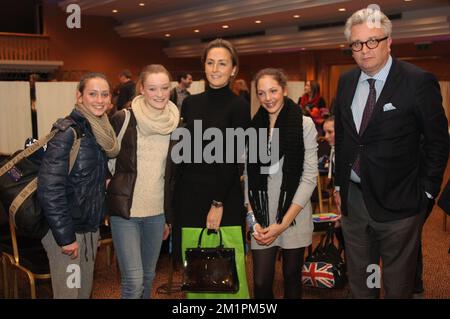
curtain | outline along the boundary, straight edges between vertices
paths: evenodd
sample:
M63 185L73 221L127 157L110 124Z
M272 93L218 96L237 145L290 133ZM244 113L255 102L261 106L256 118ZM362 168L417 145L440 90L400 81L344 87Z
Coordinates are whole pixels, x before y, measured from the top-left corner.
M70 114L71 111L74 107L76 100L76 91L78 82L36 82L36 105L37 113L38 135L40 138L48 134L51 129L53 124L57 119L62 118Z
M14 152L19 149L23 149L25 140L32 135L30 88L29 82L8 81L10 82L0 82L0 108L2 116L0 118L0 152L8 154Z

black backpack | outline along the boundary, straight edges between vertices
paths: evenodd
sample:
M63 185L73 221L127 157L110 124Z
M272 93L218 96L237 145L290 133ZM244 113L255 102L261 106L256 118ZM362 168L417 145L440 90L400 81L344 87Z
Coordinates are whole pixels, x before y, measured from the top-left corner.
M31 238L42 239L49 230L49 226L38 202L36 193L37 187L37 178L41 161L35 155L38 151L42 153L44 145L55 136L57 132L71 129L74 133L75 139L70 153L69 174L74 164L79 151L81 135L75 122L69 118L58 120L53 126L52 131L46 136L23 150L18 151L0 163L0 200L5 210L9 211L10 222L15 226L20 235Z

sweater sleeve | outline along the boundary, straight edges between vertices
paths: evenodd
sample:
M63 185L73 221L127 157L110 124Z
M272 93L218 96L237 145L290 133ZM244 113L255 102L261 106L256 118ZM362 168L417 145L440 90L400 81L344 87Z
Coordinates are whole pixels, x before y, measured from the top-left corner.
M298 188L292 202L304 208L310 199L317 184L318 168L317 150L318 148L316 139L317 137L317 132L314 124L311 118L303 117L303 135L305 150L305 154L303 167L303 171Z

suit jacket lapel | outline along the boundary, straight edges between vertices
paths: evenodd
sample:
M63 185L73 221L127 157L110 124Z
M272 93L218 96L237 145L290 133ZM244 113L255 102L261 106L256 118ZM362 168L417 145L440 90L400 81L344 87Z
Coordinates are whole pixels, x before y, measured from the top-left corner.
M346 119L352 128L354 132L355 135L358 135L353 117L352 109L351 108L355 92L358 84L358 80L362 71L358 67L355 71L350 74L348 81L348 85L346 89L349 94L346 94L344 101L344 111L343 113Z
M391 101L392 96L396 91L397 86L398 88L398 83L400 79L400 75L398 71L398 64L394 58L385 84L379 97L377 101L371 117L365 131L361 134L363 135L370 127L373 122L374 118L380 116L383 112L383 106Z

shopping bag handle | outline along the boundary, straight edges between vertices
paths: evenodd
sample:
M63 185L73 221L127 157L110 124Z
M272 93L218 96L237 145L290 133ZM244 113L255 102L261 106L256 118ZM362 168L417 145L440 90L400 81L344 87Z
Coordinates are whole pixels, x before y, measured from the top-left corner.
M203 234L203 232L208 228L203 228L199 236L198 242L198 246L196 247L201 248L201 241ZM223 248L222 240L222 236L220 228L219 230L217 230L219 236L220 242L218 246L216 247L220 248Z

